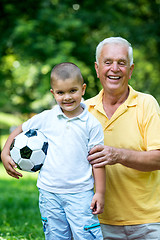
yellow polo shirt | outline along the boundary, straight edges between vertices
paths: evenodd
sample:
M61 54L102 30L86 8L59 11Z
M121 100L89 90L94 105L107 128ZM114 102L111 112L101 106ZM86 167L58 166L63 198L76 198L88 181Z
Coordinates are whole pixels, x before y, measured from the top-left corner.
M126 167L120 164L111 165L106 166L106 189L105 208L103 214L99 215L100 222L104 224L119 225L129 225L149 223L156 222L160 222L160 171L143 172ZM158 103L151 95L138 92L129 86L130 92L127 99L116 111L109 121L104 111L102 103L103 90L96 96L86 101L85 102L90 112L101 122L104 133L104 145L113 146L119 148L123 148L141 151L146 151L160 149L160 109Z

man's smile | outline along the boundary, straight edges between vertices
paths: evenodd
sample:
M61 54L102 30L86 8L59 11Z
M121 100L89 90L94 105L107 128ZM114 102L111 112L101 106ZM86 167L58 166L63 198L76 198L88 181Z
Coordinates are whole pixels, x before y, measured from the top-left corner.
M109 79L114 80L118 80L122 77L118 76L114 76L111 75L107 76Z

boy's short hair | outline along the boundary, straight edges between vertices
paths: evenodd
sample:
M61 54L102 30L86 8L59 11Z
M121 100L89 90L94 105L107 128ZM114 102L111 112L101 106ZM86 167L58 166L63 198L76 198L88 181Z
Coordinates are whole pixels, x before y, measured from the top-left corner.
M82 84L84 83L84 81L80 70L78 66L73 63L69 62L65 62L58 64L52 69L51 74L51 86L52 86L54 81L59 80L63 80L65 81L66 79L73 78L75 79Z

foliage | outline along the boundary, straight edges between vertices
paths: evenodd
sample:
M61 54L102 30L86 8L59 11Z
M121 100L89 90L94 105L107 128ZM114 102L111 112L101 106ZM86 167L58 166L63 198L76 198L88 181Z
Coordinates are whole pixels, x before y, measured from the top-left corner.
M17 126L21 124L24 119L24 116L22 121L22 116L20 114L16 115L11 114L2 112L0 112L0 150L1 150L5 143L7 139L10 132Z
M21 121L19 116L16 116L11 114L0 112L0 124L1 128L4 127L2 128L8 127L17 126L21 124Z
M129 40L132 44L135 50L134 54L135 60L135 69L131 83L137 90L152 93L160 103L159 84L159 63L160 57L158 51L160 45L159 32L160 27L159 18L159 12L160 0L151 0L121 0L123 1L116 0L100 1L92 0L80 1L66 0L62 1L58 0L37 0L33 1L29 0L21 2L17 0L1 0L0 25L1 34L0 45L0 62L1 66L0 73L0 88L2 89L0 103L0 110L6 112L19 112L23 113L30 112L39 112L44 109L49 108L54 102L49 92L50 86L49 79L51 70L54 65L63 61L71 61L79 66L86 82L88 86L85 98L88 98L97 94L101 87L99 81L96 77L94 66L95 57L94 57L96 45L102 40L107 37L114 36L121 36Z
M24 176L21 180L17 180L12 178L4 172L4 168L2 168L2 164L0 164L0 170L1 174L0 179L0 190L2 194L0 196L1 215L0 222L0 239L11 240L19 240L21 239L25 240L29 239L30 240L40 240L44 239L43 229L40 215L38 207L38 191L36 187L36 180L37 174L28 173L24 174Z

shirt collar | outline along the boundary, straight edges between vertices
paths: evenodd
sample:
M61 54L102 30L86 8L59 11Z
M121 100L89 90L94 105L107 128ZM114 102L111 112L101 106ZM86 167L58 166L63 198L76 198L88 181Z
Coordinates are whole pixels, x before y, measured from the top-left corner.
M58 117L62 118L61 117L72 120L75 119L80 119L82 121L86 121L88 117L88 111L87 106L83 103L81 102L80 104L84 110L83 111L80 115L77 116L72 118L68 118L63 112L59 105L54 106L57 108L56 111L57 117Z
M129 85L129 95L125 102L123 103L128 107L136 106L137 104L137 100L138 92L136 91Z
M137 100L138 92L136 91L129 85L129 95L125 102L123 103L128 107L129 107L137 105ZM103 108L102 100L104 91L103 88L95 98L94 96L92 103L90 103L90 106L95 106L96 108L97 109L101 111L102 112L104 111Z

